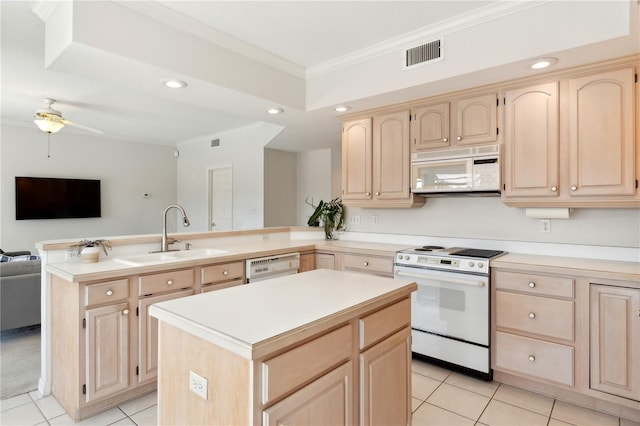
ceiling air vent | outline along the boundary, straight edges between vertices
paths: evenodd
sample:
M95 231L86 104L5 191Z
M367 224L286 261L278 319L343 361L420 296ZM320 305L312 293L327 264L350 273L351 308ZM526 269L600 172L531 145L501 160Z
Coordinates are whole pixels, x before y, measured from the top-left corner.
M436 62L442 60L442 39L437 39L409 49L405 49L404 60L404 68L406 69L427 63Z

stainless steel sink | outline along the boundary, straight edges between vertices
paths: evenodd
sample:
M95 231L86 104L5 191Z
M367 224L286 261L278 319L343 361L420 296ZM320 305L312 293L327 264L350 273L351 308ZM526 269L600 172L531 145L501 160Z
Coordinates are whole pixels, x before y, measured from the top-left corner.
M225 250L209 248L205 248L201 249L196 249L181 251L175 251L151 253L138 255L124 256L115 258L113 260L133 266L143 266L166 263L169 262L176 262L193 259L204 259L229 254L231 253Z

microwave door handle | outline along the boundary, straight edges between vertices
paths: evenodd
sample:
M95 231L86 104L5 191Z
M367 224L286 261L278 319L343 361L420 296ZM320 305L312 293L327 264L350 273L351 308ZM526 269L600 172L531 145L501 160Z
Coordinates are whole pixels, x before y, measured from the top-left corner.
M396 275L408 277L412 278L425 279L432 279L450 283L458 284L476 287L482 287L486 284L482 281L473 281L453 278L438 276L429 275L423 274L419 274L409 273L401 271L396 271Z

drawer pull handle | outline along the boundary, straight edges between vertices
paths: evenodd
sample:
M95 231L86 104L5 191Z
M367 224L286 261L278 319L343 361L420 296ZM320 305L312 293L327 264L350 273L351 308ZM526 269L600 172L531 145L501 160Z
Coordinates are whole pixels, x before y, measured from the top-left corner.
M108 296L112 296L113 295L113 291L110 289L106 291L106 295Z
M364 265L365 266L369 266L369 262L366 262L365 260Z
M457 141L461 141L462 139L461 135L460 137L459 135L456 139Z
M228 271L226 270L224 270L223 273L223 275L226 275L224 276L228 275Z
M529 355L528 359L530 362L534 362L535 360L535 356L533 355Z
M173 284L173 280L168 280L167 283L167 285L171 286Z
M552 186L551 189L552 192L556 192L557 191L557 187L556 186Z
M534 288L536 284L533 282L529 282L528 286L531 288Z
M571 191L576 191L577 189L578 188L574 185L570 187Z
M366 192L365 194L366 196L370 196L372 194L370 192Z
M448 138L446 136L444 139L443 137L443 142L448 142Z
M535 313L531 312L528 314L528 315L530 319L534 319L535 317Z
M129 313L129 309L124 309L122 312L123 315L128 315Z

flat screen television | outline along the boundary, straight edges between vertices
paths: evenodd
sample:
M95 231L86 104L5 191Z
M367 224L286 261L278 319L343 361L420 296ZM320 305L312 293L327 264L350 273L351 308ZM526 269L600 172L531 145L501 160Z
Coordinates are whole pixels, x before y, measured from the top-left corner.
M32 177L15 177L16 210L16 220L45 219L83 218L101 217L101 201L100 180Z

